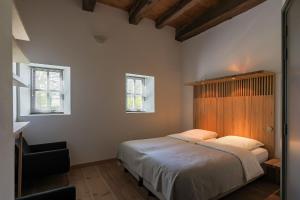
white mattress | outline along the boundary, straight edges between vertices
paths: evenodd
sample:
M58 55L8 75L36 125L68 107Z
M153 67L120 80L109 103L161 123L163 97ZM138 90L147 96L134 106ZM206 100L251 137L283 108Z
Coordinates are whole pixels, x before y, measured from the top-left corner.
M259 148L255 149L251 151L256 157L259 163L261 164L266 161L268 160L268 151L264 148Z

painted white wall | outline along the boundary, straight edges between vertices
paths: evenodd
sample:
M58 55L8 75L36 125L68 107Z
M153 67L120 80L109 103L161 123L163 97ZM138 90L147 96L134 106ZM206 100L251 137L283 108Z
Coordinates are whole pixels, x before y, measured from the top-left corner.
M276 155L280 157L281 135L281 14L282 0L269 0L256 7L197 36L183 43L182 48L182 64L183 82L188 82L221 76L260 70L267 70L275 72L277 77L276 118L276 144L277 148ZM187 129L192 127L192 111L193 107L192 100L193 92L191 87L185 86L183 89L182 112L183 110L183 128Z
M179 131L181 127L181 93L180 44L174 40L174 31L171 27L160 30L156 29L153 21L144 20L137 26L128 24L128 14L123 11L97 3L96 9L93 13L82 11L80 0L27 0L17 2L17 7L32 41L19 44L25 54L32 62L36 63L71 66L71 76L72 114L68 116L46 116L24 117L23 120L28 120L32 123L25 133L25 136L30 143L35 143L67 140L70 149L72 164L96 161L111 158L115 156L118 144L123 141L140 138L147 138L165 135ZM155 114L125 114L125 73L130 73L155 76ZM107 37L107 41L101 45L94 40L94 35L103 35Z
M14 138L12 132L13 109L12 108L12 66L12 43L11 39L12 35L11 28L12 24L11 20L11 0L1 0L0 3L0 199L7 200L14 200Z

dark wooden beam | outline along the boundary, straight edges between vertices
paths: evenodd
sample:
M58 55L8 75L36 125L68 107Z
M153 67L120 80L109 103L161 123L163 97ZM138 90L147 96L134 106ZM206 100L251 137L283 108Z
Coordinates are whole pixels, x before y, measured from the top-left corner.
M136 0L132 7L131 8L129 12L129 23L132 24L137 25L141 20L144 16L147 11L152 7L157 0Z
M192 7L198 2L194 0L181 0L178 2L172 7L160 16L156 21L156 26L157 28L161 28L163 27L170 22L175 19L179 16L183 14L184 12L188 10Z
M265 1L266 0L222 0L217 5L210 8L203 14L199 16L194 20L191 23L184 25L176 30L176 40L181 41L187 40L188 39L207 30L208 29L215 26L244 12L252 8Z
M95 8L96 4L96 0L82 0L82 8L83 10L93 12Z

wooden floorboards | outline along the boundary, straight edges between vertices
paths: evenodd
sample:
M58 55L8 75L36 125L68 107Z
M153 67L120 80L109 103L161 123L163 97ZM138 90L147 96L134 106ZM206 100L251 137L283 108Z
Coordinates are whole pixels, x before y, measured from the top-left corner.
M148 191L144 188L137 185L137 181L128 173L125 173L122 167L118 164L116 160L111 160L106 162L102 162L96 165L72 168L68 175L59 177L50 177L46 179L37 181L28 185L24 192L26 194L47 190L70 184L76 186L77 200L156 200L156 198L148 195ZM227 196L222 200L279 200L279 186L271 183L263 179L259 179L245 187Z

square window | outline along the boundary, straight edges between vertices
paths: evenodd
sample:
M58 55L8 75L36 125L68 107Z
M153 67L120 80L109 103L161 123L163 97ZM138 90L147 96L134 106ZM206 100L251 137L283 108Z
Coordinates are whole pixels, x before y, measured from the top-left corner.
M141 75L131 74L126 74L126 112L130 113L131 112L154 112L154 77Z

